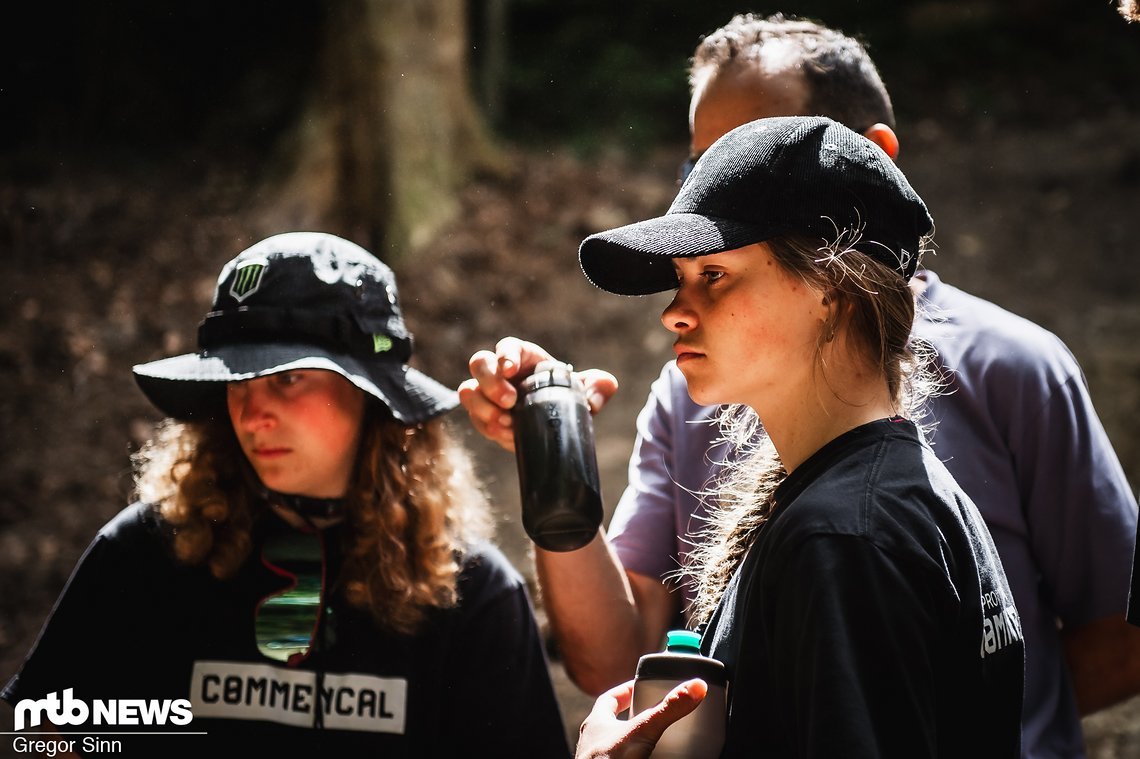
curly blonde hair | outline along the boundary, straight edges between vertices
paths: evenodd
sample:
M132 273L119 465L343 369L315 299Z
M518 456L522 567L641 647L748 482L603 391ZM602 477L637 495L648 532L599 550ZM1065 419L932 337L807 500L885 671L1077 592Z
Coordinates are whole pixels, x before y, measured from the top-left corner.
M817 366L826 383L828 370L823 358L823 346L843 328L858 355L885 378L898 414L916 418L924 402L937 391L941 381L931 365L932 347L911 336L916 308L914 295L896 270L841 242L823 246L806 238L786 237L767 241L774 258L784 270L837 302L832 321L822 326L816 348ZM770 516L773 494L787 474L755 411L743 405L726 406L720 414L721 436L731 447L723 469L701 496L711 503L708 523L681 574L694 576L697 592L691 615L696 623L708 620L758 531ZM842 388L830 388L840 398L844 397Z
M378 403L368 402L353 480L348 491L346 515L351 539L338 583L350 604L370 611L379 627L402 633L414 633L431 609L453 607L457 601L457 582L465 553L473 543L490 537L491 521L483 488L477 479L467 452L454 441L441 419L410 427L393 420ZM206 566L219 580L232 577L251 553L253 524L268 512L259 481L243 455L228 419L187 424L169 419L159 425L154 437L134 456L136 496L152 506L169 526L174 554L183 563Z

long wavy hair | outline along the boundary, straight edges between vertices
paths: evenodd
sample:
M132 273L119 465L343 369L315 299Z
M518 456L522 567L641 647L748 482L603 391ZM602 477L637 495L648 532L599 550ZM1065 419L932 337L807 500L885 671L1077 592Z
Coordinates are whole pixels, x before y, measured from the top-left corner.
M369 399L353 479L347 495L346 517L351 537L339 582L350 604L370 611L378 626L405 634L415 632L431 609L453 607L457 601L457 581L465 553L474 542L490 537L491 523L484 490L475 475L469 456L452 438L441 419L414 426L404 426ZM228 418L204 423L183 423L167 420L159 425L154 437L134 456L136 496L153 506L170 528L174 555L184 563L206 566L219 580L234 576L251 552L253 524L268 512L257 477L243 455Z
M913 293L898 272L850 246L851 240L820 246L818 241L792 236L767 241L776 262L789 274L837 303L830 320L822 325L816 344L816 369L825 387L842 400L844 391L830 383L823 346L840 336L849 341L852 353L884 377L898 415L916 419L923 403L938 390L939 379L931 368L932 347L911 335L917 305ZM760 527L770 517L775 490L787 475L755 411L744 405L730 405L721 410L721 436L732 452L706 492L701 494L711 505L707 525L698 537L688 565L680 573L692 576L697 588L692 617L697 624L708 619Z

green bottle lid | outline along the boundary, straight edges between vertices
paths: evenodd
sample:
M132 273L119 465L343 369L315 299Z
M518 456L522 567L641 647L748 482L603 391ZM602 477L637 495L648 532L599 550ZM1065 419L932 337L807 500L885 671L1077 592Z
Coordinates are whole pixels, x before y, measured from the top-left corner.
M698 633L686 630L672 630L667 633L666 642L666 650L671 652L699 654L701 637Z

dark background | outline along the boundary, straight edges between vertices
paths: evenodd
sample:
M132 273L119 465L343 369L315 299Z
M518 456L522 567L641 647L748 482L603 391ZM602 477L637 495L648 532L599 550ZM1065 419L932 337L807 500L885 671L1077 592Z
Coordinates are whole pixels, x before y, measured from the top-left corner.
M742 5L724 0L612 3L602 0L579 0L571 7L549 0L482 0L468 6L472 87L500 136L529 144L569 143L586 149L617 141L630 148L686 139L687 84L682 73L699 37L742 11L810 16L865 40L892 92L901 123L930 115L965 125L983 118L1011 124L1061 124L1087 113L1137 102L1136 30L1116 15L1109 0L1066 3L1055 0L977 0L970 2L919 0L824 0ZM137 0L112 0L63 9L57 4L26 4L14 13L7 42L0 52L3 116L0 143L23 151L121 148L132 153L169 150L206 141L212 150L262 147L292 121L317 54L324 8L318 0L232 3L210 0L172 6ZM502 70L489 71L491 55L503 58ZM505 9L501 18L487 10L498 3Z
M948 281L1033 319L1062 336L1081 362L1102 419L1133 483L1140 481L1140 306L1137 302L1140 177L1140 25L1124 23L1110 2L832 2L764 4L510 0L502 26L492 26L491 1L471 4L472 88L512 162L506 175L479 178L463 191L461 215L434 243L395 262L408 319L421 349L415 362L449 385L461 381L469 353L509 333L537 340L579 366L602 365L618 374L624 389L597 422L604 491L612 505L624 484L634 418L652 378L669 355L669 337L656 321L660 300L617 298L594 291L578 273L573 251L584 234L663 211L670 199L677 165L686 152L687 60L700 36L741 11L802 13L864 38L894 98L903 148L900 164L929 205L937 223L938 255L926 262ZM321 2L163 3L118 0L72 7L43 3L13 11L0 64L0 676L14 672L85 544L130 497L129 456L157 419L129 378L131 364L190 349L220 265L253 241L281 230L258 209L271 187L276 149L297 118L321 39ZM506 552L529 577L530 564L519 521L512 459L467 434L496 503ZM1134 702L1085 721L1096 758L1140 756L1140 705ZM571 733L589 702L565 684L555 662Z

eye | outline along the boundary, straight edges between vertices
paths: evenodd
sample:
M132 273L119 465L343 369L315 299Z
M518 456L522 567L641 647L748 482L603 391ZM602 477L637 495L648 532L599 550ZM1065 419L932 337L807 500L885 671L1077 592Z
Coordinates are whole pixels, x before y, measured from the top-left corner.
M280 387L291 387L297 385L303 378L302 372L290 371L286 371L273 375L274 383Z
M700 276L704 278L710 284L719 281L725 274L724 270L716 269L707 269L701 272Z

